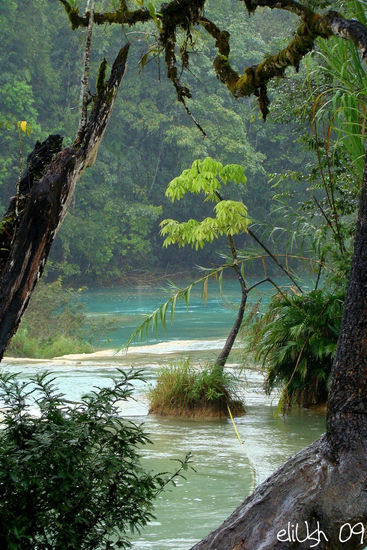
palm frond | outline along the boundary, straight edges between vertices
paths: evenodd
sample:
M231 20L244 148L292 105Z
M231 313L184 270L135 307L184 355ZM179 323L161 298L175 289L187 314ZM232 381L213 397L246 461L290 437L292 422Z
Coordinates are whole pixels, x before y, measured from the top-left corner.
M222 283L223 271L232 266L226 263L225 265L212 269L205 275L192 282L182 289L170 282L170 288L175 289L175 293L169 297L166 301L157 307L153 312L146 316L142 323L136 328L121 348L127 350L135 340L139 340L148 339L150 328L153 333L157 333L160 325L166 331L167 323L167 319L168 311L170 314L170 322L173 323L177 302L180 300L184 302L187 308L189 308L191 292L194 287L203 284L203 294L205 303L206 303L208 292L208 282L211 278L218 281L220 293L222 293Z

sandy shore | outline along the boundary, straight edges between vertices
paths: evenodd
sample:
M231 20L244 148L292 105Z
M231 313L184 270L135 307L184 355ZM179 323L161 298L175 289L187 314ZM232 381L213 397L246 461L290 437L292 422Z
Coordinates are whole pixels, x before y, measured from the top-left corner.
M62 356L49 359L21 358L22 357L8 357L4 358L4 362L11 363L48 363L51 361L57 364L65 364L76 361L82 363L85 361L102 360L113 360L124 359L136 356L149 355L155 355L160 356L185 352L195 352L217 350L223 347L225 340L177 340L173 341L163 342L151 345L133 346L127 350L109 349L100 350L92 353L72 354Z

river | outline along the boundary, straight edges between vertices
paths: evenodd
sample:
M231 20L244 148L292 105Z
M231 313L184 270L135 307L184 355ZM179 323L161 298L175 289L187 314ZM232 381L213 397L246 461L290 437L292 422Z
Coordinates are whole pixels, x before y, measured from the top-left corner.
M49 369L57 375L59 387L70 399L75 400L94 386L108 384L111 377L116 376L118 368L145 368L147 383L136 383L134 400L123 405L122 414L144 425L153 443L141 450L142 460L147 468L156 472L173 471L177 465L173 460L182 459L188 451L192 451L194 471L187 471L186 480L180 480L177 487L170 487L159 496L155 509L156 519L148 524L134 540L133 548L137 550L187 550L222 521L251 491L254 485L264 480L289 457L317 438L325 430L325 416L319 411L297 410L285 418L275 416L276 398L266 397L262 390L263 376L237 349L232 355L228 368L240 375L239 391L245 400L247 415L234 419L242 442L237 439L231 420L190 421L149 416L146 392L149 384L153 384L160 365L190 355L194 361L200 363L214 357L222 344L235 315L235 309L230 304L239 300L236 285L228 285L223 300L214 289L209 293L207 305L203 307L199 293L194 293L189 313L184 305L178 306L174 324L164 333L152 334L150 340L133 346L128 353L121 351L117 354L109 349L121 346L144 313L151 311L162 301L162 291L158 288L95 290L84 293L83 298L90 316L112 318L117 327L106 342L106 335L100 335L100 345L105 349L95 355L73 356L47 361L5 360L2 368L20 371L24 379L36 372ZM259 292L252 297L252 304L261 297ZM239 372L239 364L246 366Z

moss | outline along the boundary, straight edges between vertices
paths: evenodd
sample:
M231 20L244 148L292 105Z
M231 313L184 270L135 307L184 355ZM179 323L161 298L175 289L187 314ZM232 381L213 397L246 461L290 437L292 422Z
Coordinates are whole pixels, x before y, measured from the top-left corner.
M94 22L100 25L108 23L111 24L127 24L130 26L140 22L145 22L151 19L151 17L148 10L143 8L133 11L129 10L124 2L122 7L116 11L110 12L94 12ZM74 8L69 4L67 0L60 0L64 7L70 21L73 30L74 30L80 27L88 27L89 13L88 11L85 16L80 16L78 8Z
M238 73L232 69L230 65L227 57L220 55L218 55L215 59L214 63L214 67L216 71L218 77L227 87L233 95L236 95L235 92L239 79Z
M255 94L259 99L259 105L265 121L268 110L269 101L266 91L266 85L273 77L284 77L286 67L292 66L298 71L300 62L307 53L313 49L315 37L321 37L326 38L332 35L330 24L331 19L339 14L333 11L321 16L305 8L303 23L298 28L294 39L281 51L275 55L266 57L262 62L257 65L246 68L243 75L239 76L236 71L232 69L228 59L229 51L229 33L220 30L210 21L204 18L201 24L216 41L216 46L219 52L213 64L218 77L227 87L236 98ZM249 0L245 2L248 11L254 11L251 1Z
M285 49L273 56L269 56L256 66L247 68L241 77L231 66L228 58L230 51L230 33L225 30L220 30L213 22L202 16L206 0L172 0L166 4L162 4L160 14L150 13L148 9L142 8L130 12L125 0L120 0L120 7L116 11L95 13L94 20L96 24L122 24L134 25L139 22L145 22L159 17L160 40L165 52L165 61L167 69L167 75L175 87L179 101L185 105L185 98L191 98L191 92L186 86L182 86L179 80L175 54L177 29L182 28L189 34L194 24L199 24L214 38L218 54L213 62L218 77L227 87L235 98L243 96L257 95L264 120L268 112L269 101L266 91L267 82L275 77L283 77L286 68L291 65L298 71L300 62L307 53L313 49L315 37L321 37L326 38L332 35L331 22L339 14L333 10L321 15L315 13L307 6L293 5L294 11L303 17L303 22L299 27L294 38ZM67 0L60 0L64 6L73 27L88 26L89 14L81 17L77 8L71 7ZM96 89L101 90L104 83L104 61L101 66ZM250 13L255 11L259 3L251 0L242 0ZM187 50L182 53L183 66L187 67L189 63ZM272 9L278 7L276 0L271 0L265 4Z
M10 228L12 228L13 225L15 221L15 214L13 213L9 214L7 214L2 220L0 223L0 233L6 231Z
M102 95L105 89L105 82L107 66L107 60L104 58L100 65L98 73L96 87L98 97L101 93Z

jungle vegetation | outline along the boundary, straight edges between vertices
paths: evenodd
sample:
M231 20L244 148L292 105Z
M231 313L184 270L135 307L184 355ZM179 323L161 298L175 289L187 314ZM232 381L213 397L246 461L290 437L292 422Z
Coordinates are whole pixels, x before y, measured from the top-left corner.
M204 139L183 109L177 109L177 101L171 83L159 76L162 69L153 35L147 39L140 28L126 30L126 39L132 42L128 71L124 80L124 94L117 99L112 120L96 163L85 175L77 190L65 221L53 248L48 266L49 280L62 276L64 283L103 284L134 278L156 271L176 272L176 261L180 271L190 270L193 265L217 263L219 253L227 248L223 238L214 246L208 246L198 255L186 247L178 257L169 249L162 249L162 240L157 232L161 218L201 218L203 206L188 197L185 203L173 204L164 194L167 184L196 159L211 156L224 164L244 165L248 180L247 189L238 190L234 198L246 202L254 220L264 221L271 206L272 191L267 182L269 172L281 172L285 166L290 170L300 169L309 154L294 144L295 125L291 122L285 125L269 121L266 130L254 102L236 102L218 82L212 67L213 45L209 36L194 34L193 41L200 54L187 78L195 93L190 109L205 127L208 138ZM79 94L84 35L65 27L65 15L57 2L37 1L37 15L32 4L23 0L11 0L0 5L0 28L3 46L0 56L0 122L4 123L0 138L0 215L4 212L9 196L14 195L13 183L18 178L20 162L25 166L27 156L35 140L44 139L50 132L70 136L77 127L79 114ZM210 12L233 34L233 48L240 64L251 65L260 56L283 43L289 14L263 12L248 18L239 3L233 3L234 13L229 22L224 9L225 1L210 3ZM95 25L91 55L91 94L101 56L111 61L112 52L118 49L121 42L121 30L112 25L101 28ZM20 120L26 120L31 134L19 133L15 123ZM42 39L37 31L41 20L44 31ZM299 196L303 190L297 186Z
M80 295L83 289L76 290L63 286L62 281L59 277L57 280L48 283L41 281L36 290L19 329L13 338L7 350L8 355L16 357L43 358L51 358L73 353L86 353L94 351L93 341L97 332L109 330L107 325L88 318L81 302Z

